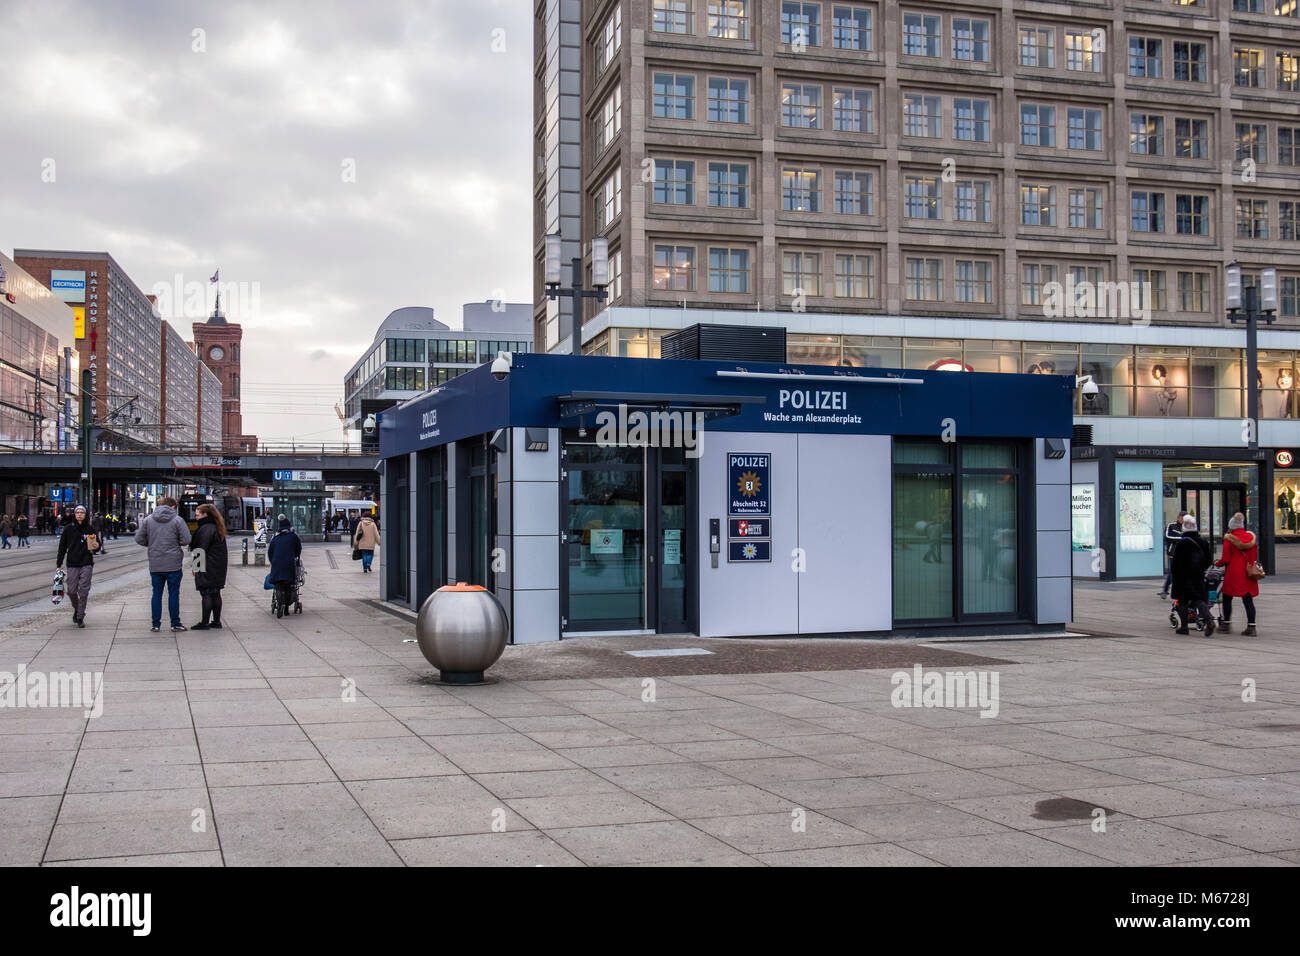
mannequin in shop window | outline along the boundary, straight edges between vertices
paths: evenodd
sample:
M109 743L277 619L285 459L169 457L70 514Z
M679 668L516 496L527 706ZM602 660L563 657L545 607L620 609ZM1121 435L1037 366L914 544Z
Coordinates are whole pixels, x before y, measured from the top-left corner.
M1289 368L1283 368L1278 371L1276 382L1279 393L1279 401L1277 418L1293 418L1294 414L1292 397L1295 390L1295 380L1293 371Z
M1295 510L1295 489L1287 485L1282 488L1277 497L1276 506L1280 514L1279 530L1295 531L1297 527L1297 518Z
M1177 390L1169 386L1167 371L1163 365L1159 364L1153 366L1151 373L1153 379L1160 388L1158 394L1158 415L1165 417L1170 416L1174 404L1179 396Z

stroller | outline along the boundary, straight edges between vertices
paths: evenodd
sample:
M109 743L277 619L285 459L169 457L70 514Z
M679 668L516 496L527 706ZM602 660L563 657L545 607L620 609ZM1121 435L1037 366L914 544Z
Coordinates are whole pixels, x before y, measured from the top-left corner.
M1220 591L1224 575L1223 569L1211 566L1204 572L1204 579L1207 587L1208 595L1207 600L1212 609L1211 614L1215 613L1213 609L1219 604L1221 596ZM1197 612L1193 605L1188 610L1188 624L1189 628L1194 626L1198 631L1204 631L1206 623ZM1178 602L1176 599L1171 606L1169 617L1171 627L1177 629L1180 625L1179 617L1177 612ZM1221 613L1216 621L1216 627L1221 619Z
M300 590L305 583L306 573L305 568L300 558L295 558L295 579L292 583L284 582L275 583L272 588L271 612L278 618L291 613L302 614L303 608L300 597Z

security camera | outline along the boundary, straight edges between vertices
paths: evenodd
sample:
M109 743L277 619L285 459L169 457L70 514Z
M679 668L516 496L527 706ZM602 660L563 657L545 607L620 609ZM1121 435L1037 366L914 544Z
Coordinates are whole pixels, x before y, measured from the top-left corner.
M1096 396L1100 391L1099 387L1091 375L1083 375L1076 378L1076 384L1080 389L1083 396L1087 397Z
M373 436L377 428L376 416L372 413L365 418L362 425L362 431L367 436Z
M491 368L491 372L494 378L498 381L504 381L510 372L512 365L512 354L504 351L499 351L496 358L493 362Z

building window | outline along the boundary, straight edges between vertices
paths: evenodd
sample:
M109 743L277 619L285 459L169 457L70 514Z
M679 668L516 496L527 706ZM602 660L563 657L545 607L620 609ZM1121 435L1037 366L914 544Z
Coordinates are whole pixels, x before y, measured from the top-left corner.
M1105 31L1099 28L1094 30L1064 30L1066 65L1067 70L1093 73L1101 71L1101 52L1105 46Z
M1206 120L1179 117L1175 119L1175 134L1176 142L1175 157L1180 158L1205 159L1208 155L1208 124Z
M616 5L603 26L601 38L597 42L597 61L598 73L602 73L616 57L621 47L621 3Z
M989 45L990 21L981 19L956 18L952 19L953 50L953 60L967 61L989 63Z
M1068 112L1068 148L1073 149L1096 151L1102 149L1101 110L1095 110L1070 108Z
M615 86L613 91L603 104L601 114L596 123L596 149L599 153L613 141L621 129L622 112L621 97L621 84Z
M602 230L621 214L622 193L621 188L621 167L615 169L605 182L597 202L597 228Z
M941 97L910 93L903 96L904 114L904 135L916 137L937 138L942 137L941 106Z
M937 220L942 219L939 180L935 177L909 176L904 179L905 190L904 195L905 199L904 218L915 219Z
M1256 239L1269 239L1268 228L1268 200L1243 198L1237 198L1237 238Z
M954 138L961 141L990 142L990 127L991 101L984 99L959 98L953 100L954 122Z
M1279 201L1280 216L1279 229L1279 239L1287 241L1295 241L1300 240L1300 202L1294 201Z
M1149 309L1153 311L1162 312L1167 311L1166 273L1162 270L1137 269L1133 272L1136 285L1136 300L1133 304L1138 309Z
M1300 91L1300 57L1293 53L1285 52L1278 52L1275 57L1276 75L1276 89L1293 92Z
M1135 232L1164 233L1165 197L1163 193L1143 191L1133 191L1130 198L1131 208L1131 230Z
M1163 154L1163 145L1164 129L1162 116L1142 113L1132 113L1130 117L1130 153L1134 154L1158 156Z
M835 212L842 215L865 216L873 216L873 175L868 172L841 170L836 170L834 174L834 196Z
M681 34L689 34L693 32L693 9L692 0L653 0L652 27L654 32Z
M869 133L873 131L873 91L869 89L851 88L838 88L833 88L833 128L837 131L860 133Z
M655 73L653 83L653 116L660 118L691 120L695 118L694 93L695 77L689 74Z
M866 52L872 50L872 11L869 7L846 5L834 5L832 9L832 46L837 49L846 49Z
M1021 145L1030 146L1055 147L1055 107L1045 105L1021 104L1020 139Z
M1022 184L1020 188L1021 196L1021 225L1056 226L1056 207L1055 186L1040 184Z
M738 248L712 247L709 251L709 291L717 293L748 293L750 289L750 254L748 249Z
M839 254L835 255L835 296L843 298L875 298L875 283L874 256L866 255Z
M1021 265L1021 303L1025 305L1038 306L1042 305L1045 287L1049 283L1056 281L1057 267L1051 264L1026 263Z
M783 293L789 295L803 295L820 296L821 258L819 253L796 252L785 251L783 255Z
M820 46L820 25L821 3L793 2L786 0L781 5L781 43L798 47Z
M748 123L748 80L744 79L719 77L710 77L708 81L708 118L709 122Z
M1021 26L1018 30L1019 63L1022 67L1042 69L1054 69L1054 31L1051 27Z
M710 162L708 168L709 181L708 188L708 206L722 208L748 208L749 200L748 165L743 163Z
M903 51L905 55L932 57L940 57L940 16L915 13L905 13L903 19Z
M955 263L955 298L957 302L979 304L992 304L992 264L984 261L957 259Z
M1130 35L1129 42L1129 75L1133 77L1158 78L1162 77L1162 39Z
M1235 123L1236 157L1237 161L1252 159L1256 162L1267 162L1267 126L1263 124Z
M956 221L987 223L991 222L991 182L986 180L957 180L954 184L954 200Z
M1278 162L1282 165L1300 165L1300 127L1283 127L1278 128Z
M1103 193L1101 188L1071 188L1068 195L1069 209L1069 227L1086 229L1099 230L1103 228Z
M621 249L611 253L609 258L610 266L610 282L608 288L611 302L619 301L622 297L622 288L623 266L622 254ZM516 351L528 351L528 343L516 343L522 347Z
M1206 43L1175 41L1173 45L1174 57L1174 80L1184 82L1204 83L1206 79Z
M822 86L815 84L799 84L785 83L782 87L782 125L786 127L810 129L821 129Z
M749 36L749 27L748 0L709 0L707 7L708 27L708 36L719 38L737 40L747 40Z
M384 369L385 377L384 390L411 391L424 390L424 367L390 367Z
M694 205L694 162L687 160L656 160L654 164L655 178L653 193L653 202L663 204Z
M653 286L655 290L676 291L695 291L695 248L691 246L665 245L654 245L654 267Z
M1179 271L1178 279L1179 310L1183 312L1196 313L1205 313L1209 312L1210 277L1208 273L1200 272L1185 272Z
M1176 233L1182 235L1209 235L1209 197L1189 194L1176 194Z
M1241 48L1233 48L1234 85L1242 87L1263 88L1266 84L1266 69L1264 63L1264 50Z
M782 210L787 211L809 212L817 213L822 211L821 207L820 170L799 167L783 167L782 172Z
M1281 17L1288 17L1295 18L1300 17L1300 4L1297 4L1296 0L1275 0L1274 7L1274 15Z
M905 261L905 292L907 300L918 301L940 301L942 297L942 260L935 258L907 257Z
M1283 316L1294 317L1300 314L1300 276L1294 275L1279 275L1280 311Z

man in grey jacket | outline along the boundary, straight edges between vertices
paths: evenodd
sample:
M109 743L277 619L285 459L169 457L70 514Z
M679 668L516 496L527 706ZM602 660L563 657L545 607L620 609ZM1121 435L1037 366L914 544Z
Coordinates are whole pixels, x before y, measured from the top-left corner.
M162 592L165 584L168 594L168 609L173 633L188 630L181 624L179 604L179 591L183 576L184 549L190 543L191 535L185 522L176 512L177 500L168 496L152 514L141 522L135 536L136 544L148 547L148 561L152 584L151 612L153 633L160 631Z

